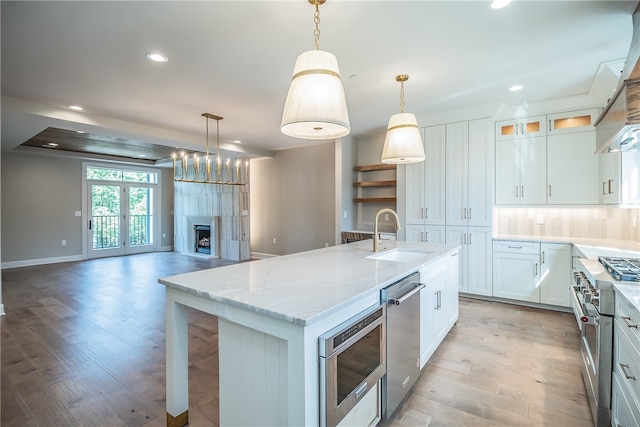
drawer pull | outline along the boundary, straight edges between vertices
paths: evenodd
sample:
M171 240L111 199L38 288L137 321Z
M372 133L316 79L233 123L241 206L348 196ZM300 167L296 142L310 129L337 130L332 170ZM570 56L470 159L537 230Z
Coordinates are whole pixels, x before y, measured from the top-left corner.
M620 317L622 318L626 325L630 328L638 328L638 324L633 324L630 322L631 318L630 316L624 316Z
M508 248L511 249L521 249L524 247L520 246L513 246L509 245Z
M619 363L619 365L626 379L636 380L636 377L628 374L626 370L630 368L629 365Z

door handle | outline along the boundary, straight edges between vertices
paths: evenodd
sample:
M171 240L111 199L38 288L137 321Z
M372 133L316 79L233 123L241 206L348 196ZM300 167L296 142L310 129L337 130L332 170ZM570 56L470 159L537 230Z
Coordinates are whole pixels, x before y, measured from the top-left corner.
M89 226L89 230L92 230L92 220L89 220L88 224Z

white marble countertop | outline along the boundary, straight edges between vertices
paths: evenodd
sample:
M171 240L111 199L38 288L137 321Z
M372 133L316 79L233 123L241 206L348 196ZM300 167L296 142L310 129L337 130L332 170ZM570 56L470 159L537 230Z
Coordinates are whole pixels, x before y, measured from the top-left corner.
M425 255L410 262L397 262L371 259L366 257L373 255L371 239L357 242L282 256L161 278L159 282L171 288L268 316L306 326L356 301L363 296L376 292L437 259L456 251L459 247L388 240L382 241L380 251L396 248L404 248L425 251Z
M617 296L619 295L626 299L640 314L640 284L628 284L614 283L614 290Z

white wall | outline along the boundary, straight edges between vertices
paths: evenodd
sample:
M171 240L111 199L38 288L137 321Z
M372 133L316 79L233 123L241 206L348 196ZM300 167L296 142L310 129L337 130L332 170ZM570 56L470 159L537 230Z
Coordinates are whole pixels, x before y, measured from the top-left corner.
M279 151L271 158L252 159L250 167L250 207L251 249L253 253L281 255L324 247L326 243L332 246L336 240L336 169L335 165L336 143L331 142L299 148Z

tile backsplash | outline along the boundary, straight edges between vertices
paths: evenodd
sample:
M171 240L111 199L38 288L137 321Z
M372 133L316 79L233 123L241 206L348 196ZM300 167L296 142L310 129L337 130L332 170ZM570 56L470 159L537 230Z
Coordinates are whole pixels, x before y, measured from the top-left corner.
M548 207L506 208L494 208L494 234L501 235L507 234L515 235L577 237L588 238L605 238L631 240L640 242L640 209L635 208L631 209L600 207L580 207L552 208Z

